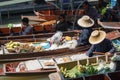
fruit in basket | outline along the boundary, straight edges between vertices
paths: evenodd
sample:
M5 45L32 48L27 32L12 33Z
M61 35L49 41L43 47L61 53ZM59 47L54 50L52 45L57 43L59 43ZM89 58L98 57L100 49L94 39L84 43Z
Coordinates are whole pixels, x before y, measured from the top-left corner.
M20 44L21 43L17 42L10 41L10 42L6 44L6 49L7 49L9 53L15 52L15 48L19 46Z
M28 53L26 52L30 53L33 52L35 47L30 45L31 44L26 43L25 44L21 44L19 47L20 52L23 53Z
M85 68L84 66L80 65L77 66L79 71L83 73L84 73L86 69Z
M6 48L17 48L15 47L20 46L20 44L21 43L17 42L10 41L10 42L6 44Z
M67 36L64 38L68 41L72 40L73 39L69 36Z
M47 66L54 66L56 64L53 62L45 62L44 65Z
M9 48L10 46L13 42L11 40L10 42L6 44L6 48Z
M78 77L83 76L83 73L78 70L78 66L74 66L76 67L71 68L73 69L67 70L67 68L65 68L61 67L60 70L64 76L64 77L69 78L74 78ZM83 71L82 68L81 71ZM80 68L80 67L79 66L79 68Z

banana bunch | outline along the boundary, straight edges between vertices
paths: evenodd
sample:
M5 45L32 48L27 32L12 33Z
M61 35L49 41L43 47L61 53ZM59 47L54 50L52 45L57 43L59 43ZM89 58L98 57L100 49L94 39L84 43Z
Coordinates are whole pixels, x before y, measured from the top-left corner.
M13 49L21 45L19 44L21 43L17 42L10 41L10 42L6 44L6 48L9 49Z

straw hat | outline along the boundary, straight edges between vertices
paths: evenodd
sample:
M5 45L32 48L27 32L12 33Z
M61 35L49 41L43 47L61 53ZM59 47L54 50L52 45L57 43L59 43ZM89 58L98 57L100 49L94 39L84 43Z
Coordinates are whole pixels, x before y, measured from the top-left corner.
M78 20L78 25L82 27L89 28L87 27L92 27L94 24L94 20L88 16L86 15L84 16Z
M100 30L96 30L92 32L90 38L89 37L89 42L92 44L97 44L101 42L105 39L106 35L106 33L104 31Z

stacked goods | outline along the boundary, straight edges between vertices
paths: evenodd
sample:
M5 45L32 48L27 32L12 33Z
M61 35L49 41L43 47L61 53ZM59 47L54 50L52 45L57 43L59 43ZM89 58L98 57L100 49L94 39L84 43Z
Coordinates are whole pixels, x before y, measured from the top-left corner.
M14 52L19 53L25 53L38 52L43 51L43 49L40 45L38 46L32 46L35 44L33 43L34 44L30 43L23 43L10 41L10 42L6 44L5 48L7 49L9 53L16 53Z
M62 36L58 39L60 40L56 40L58 41L55 40L59 38L56 38L60 36L54 36L56 37L52 36L54 37L50 38L50 42L49 39L47 42L47 40L44 42L38 42L34 43L36 42L27 43L15 42L11 41L6 44L5 49L6 50L10 53L25 53L38 52L50 50L61 49L66 48L70 48L71 49L76 48L77 44L77 41L76 40L71 38L72 37L67 36L63 37Z
M117 64L112 62L115 60L116 62L116 58L118 60L120 60L120 56L115 57L117 56L114 55L111 60L111 57L106 55L107 56L101 56L103 57L99 56L91 58L89 58L82 60L70 62L67 63L57 64L59 69L57 70L60 71L61 76L62 74L61 78L66 79L73 79L78 78L76 79L83 77L97 75L105 74L116 71L120 70L120 68L118 69L117 67L120 67L120 66L117 66ZM94 61L95 60L97 61ZM72 66L69 66L70 65Z
M61 67L60 70L65 78L78 78L84 76L88 76L97 74L101 74L104 73L102 74L109 72L111 72L109 67L105 67L104 69L104 67L99 70L98 71L98 66L88 65L84 66L80 65L76 65L76 66L69 70L67 68Z
M10 42L6 44L6 49L10 52L15 52L15 48L16 48L21 45L19 44L21 43L17 42L10 41Z

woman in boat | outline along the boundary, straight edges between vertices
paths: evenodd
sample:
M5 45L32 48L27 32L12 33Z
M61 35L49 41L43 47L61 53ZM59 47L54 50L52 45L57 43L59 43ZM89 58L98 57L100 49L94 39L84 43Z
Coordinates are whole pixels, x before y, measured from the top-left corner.
M59 16L55 26L56 26L56 31L67 31L71 30L70 26L71 24L70 23L66 21L66 14L60 14L60 16Z
M85 1L82 5L82 6L84 10L84 14L87 15L91 18L97 23L97 21L100 17L98 11L94 8L92 8L94 7L90 5L88 1Z
M88 51L87 51L86 55L90 57L91 57L95 54L97 54L104 53L109 55L114 53L115 51L115 50L114 46L113 46L111 41L108 39L106 39L106 32L105 32L101 30L96 30L92 32L90 37L89 40L89 41L92 45Z
M29 24L29 19L27 18L23 18L22 21L23 27L26 27L24 28L26 29L22 30L21 35L25 35L31 33L33 29L33 26Z
M90 34L92 33L93 29L92 28L94 25L94 20L88 16L86 15L84 16L78 20L78 25L82 27L83 28L82 31L81 35L79 36L77 40L78 42L78 46L87 45L89 44L88 39L89 41Z

